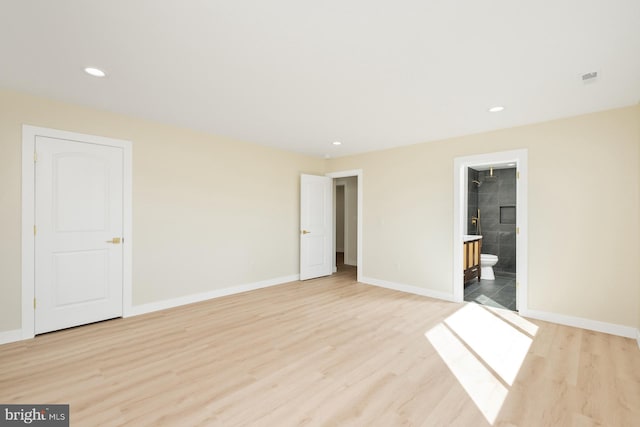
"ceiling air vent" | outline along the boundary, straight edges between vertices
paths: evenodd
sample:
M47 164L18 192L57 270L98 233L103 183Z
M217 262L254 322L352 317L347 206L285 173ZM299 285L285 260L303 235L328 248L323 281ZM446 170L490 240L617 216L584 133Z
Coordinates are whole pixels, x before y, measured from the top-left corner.
M585 82L592 81L598 78L598 73L597 71L593 71L582 75L582 81Z

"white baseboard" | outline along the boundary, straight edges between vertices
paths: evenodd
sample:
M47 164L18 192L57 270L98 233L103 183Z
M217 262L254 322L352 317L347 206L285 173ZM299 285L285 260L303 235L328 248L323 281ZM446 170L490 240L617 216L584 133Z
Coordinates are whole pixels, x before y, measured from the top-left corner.
M130 311L125 317L134 316L198 302L220 297L268 287L300 280L298 275L291 275L252 283L214 290L156 302L133 306Z
M520 310L520 316L527 317L547 321L555 323L610 334L630 338L637 338L640 346L640 332L635 328L627 326L604 322L583 318L570 316L547 312L534 310Z
M564 325L570 326L631 338L636 338L640 348L640 330L632 327L565 315L534 310L520 310L520 315L524 317L528 317ZM453 295L441 292L404 284L400 284L378 279L366 277L361 277L360 283L372 285L395 290L419 295L448 301L455 302Z
M292 282L299 280L299 275L292 275L210 291L157 302L133 306L130 313L126 317L134 316L225 296ZM520 315L522 316L585 329L636 339L640 349L640 330L632 327L553 313L534 310L521 310ZM447 301L454 301L453 295L405 284L400 284L379 279L365 277L361 277L361 283ZM0 345L23 340L21 329L0 332Z
M0 345L3 344L14 342L22 340L22 330L20 329L16 329L18 330L14 330L4 331L0 332Z
M452 294L450 294L432 290L405 284L401 284L368 277L361 277L360 282L362 283L376 286L394 290L443 300L453 302L454 298Z

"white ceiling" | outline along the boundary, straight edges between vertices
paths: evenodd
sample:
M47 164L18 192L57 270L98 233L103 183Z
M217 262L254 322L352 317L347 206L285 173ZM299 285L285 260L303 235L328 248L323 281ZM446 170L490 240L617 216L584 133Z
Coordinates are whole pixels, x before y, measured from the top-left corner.
M0 0L0 86L307 154L331 157L429 141L636 104L640 101L640 0L321 0L187 0ZM91 77L81 71L87 66L102 68L109 74L104 80ZM580 75L594 70L600 74L596 82L584 85ZM488 114L488 107L504 104L506 111ZM337 139L344 143L338 148L330 144Z

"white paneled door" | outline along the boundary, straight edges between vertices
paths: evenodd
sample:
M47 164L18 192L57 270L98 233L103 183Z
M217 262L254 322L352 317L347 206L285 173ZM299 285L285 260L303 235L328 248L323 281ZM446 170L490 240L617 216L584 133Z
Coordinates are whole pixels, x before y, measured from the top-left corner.
M36 161L35 168L35 328L36 334L122 316L123 268L123 148L38 136L35 142Z
M327 177L302 174L301 179L301 204L300 255L300 279L304 280L332 274L333 263L332 258L333 245L332 236L333 231L332 216L332 179Z

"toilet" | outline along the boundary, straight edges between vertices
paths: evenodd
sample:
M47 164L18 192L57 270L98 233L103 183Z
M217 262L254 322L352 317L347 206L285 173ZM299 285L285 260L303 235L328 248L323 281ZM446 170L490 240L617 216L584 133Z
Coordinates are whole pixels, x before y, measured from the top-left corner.
M493 270L493 266L498 262L498 256L490 254L481 254L480 258L481 270L481 279L486 280L495 280L495 275Z

